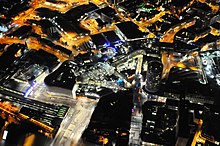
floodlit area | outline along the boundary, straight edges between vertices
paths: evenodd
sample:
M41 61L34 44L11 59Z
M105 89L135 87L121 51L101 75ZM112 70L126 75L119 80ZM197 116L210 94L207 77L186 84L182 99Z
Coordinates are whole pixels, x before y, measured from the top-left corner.
M188 0L184 1L178 0L94 0L18 0L16 1L2 1L0 8L0 137L1 145L48 146L78 146L109 145L123 146L166 145L190 145L194 146L219 145L220 141L219 113L220 77L220 10L219 1L201 0Z

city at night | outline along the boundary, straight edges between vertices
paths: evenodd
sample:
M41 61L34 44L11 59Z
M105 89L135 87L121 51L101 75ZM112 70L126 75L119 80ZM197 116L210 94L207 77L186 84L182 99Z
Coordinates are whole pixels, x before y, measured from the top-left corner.
M216 146L220 145L220 0L0 0L0 146Z

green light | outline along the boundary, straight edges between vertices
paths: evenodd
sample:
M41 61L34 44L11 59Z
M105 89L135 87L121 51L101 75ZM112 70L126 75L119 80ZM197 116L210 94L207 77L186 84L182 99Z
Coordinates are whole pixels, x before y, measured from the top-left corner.
M146 6L144 2L142 3L136 7L139 8L140 8L145 12L152 13L150 12L157 9L155 8L151 8L147 7L147 4Z

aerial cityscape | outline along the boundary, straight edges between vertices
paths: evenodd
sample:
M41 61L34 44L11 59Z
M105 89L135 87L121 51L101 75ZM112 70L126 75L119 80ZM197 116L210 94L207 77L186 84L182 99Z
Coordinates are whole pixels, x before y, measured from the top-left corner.
M220 0L12 0L0 0L0 146L215 146L220 145L220 28Z

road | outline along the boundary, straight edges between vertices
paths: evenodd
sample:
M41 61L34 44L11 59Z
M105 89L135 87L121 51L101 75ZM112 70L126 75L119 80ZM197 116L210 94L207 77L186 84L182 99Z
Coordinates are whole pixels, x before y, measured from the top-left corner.
M66 146L77 145L78 142L83 132L88 125L90 121L91 116L95 108L98 101L99 100L93 101L89 101L89 99L84 99L84 102L83 100L79 100L77 101L75 106L71 108L70 109L65 119L64 119L60 128L57 135L53 141L51 145L52 146L53 145Z
M187 28L191 26L195 25L196 21L196 19L193 19L188 22L184 22L182 23L172 27L167 31L165 33L160 39L160 43L161 42L173 43L175 35L177 32L184 28Z
M89 123L93 112L99 100L90 99L85 97L82 97L75 99L69 95L63 96L59 94L53 93L48 92L45 85L43 81L44 77L48 74L44 74L39 80L38 78L38 83L34 86L36 86L28 98L44 102L68 105L70 108L67 114L64 118L62 122L58 132L51 145L52 146L54 145L65 146L77 145L78 141L80 138L83 132Z

